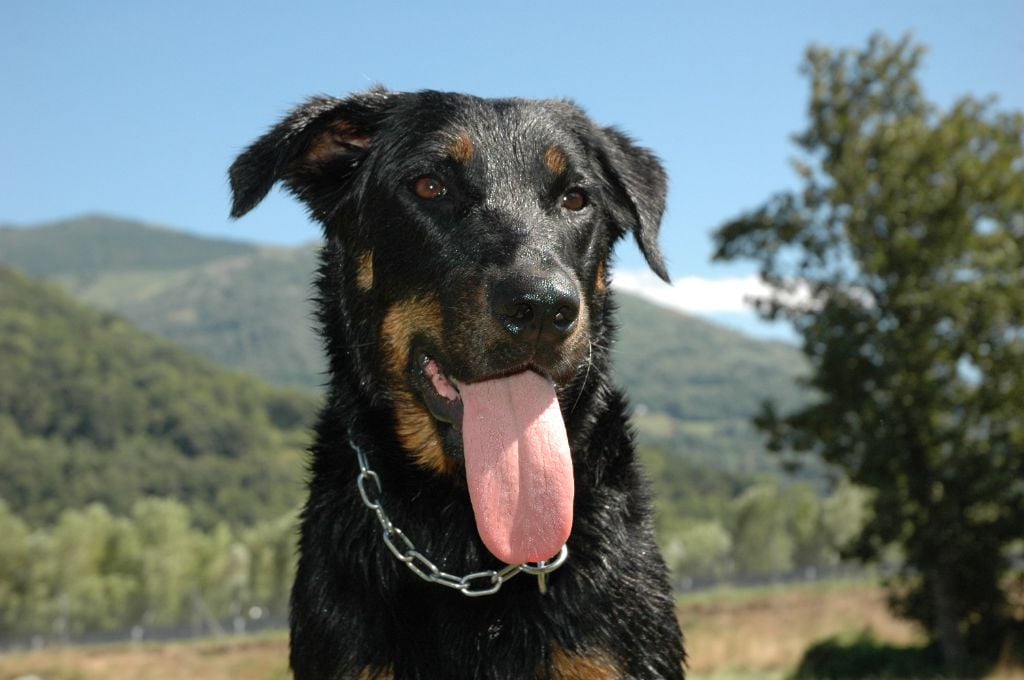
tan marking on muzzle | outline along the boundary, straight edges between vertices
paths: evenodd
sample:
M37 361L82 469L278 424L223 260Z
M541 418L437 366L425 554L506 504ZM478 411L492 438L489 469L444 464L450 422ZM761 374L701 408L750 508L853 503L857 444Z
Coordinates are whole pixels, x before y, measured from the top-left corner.
M574 281L580 294L580 304L576 324L569 336L566 338L563 344L563 354L570 356L576 356L585 355L589 349L585 349L589 343L589 307L582 288L577 280L573 277Z
M606 264L603 260L598 263L595 278L595 292L601 296L605 295L607 291L606 270Z
M551 677L555 680L621 680L624 676L613 660L601 651L580 655L571 653L556 645L553 650Z
M425 335L440 344L442 333L442 321L440 304L435 297L418 297L396 303L389 308L381 324L381 335L387 364L385 368L391 388L396 424L396 433L403 447L420 466L446 475L456 471L458 465L444 454L441 440L434 418L410 390L407 376L412 340L417 335Z
M389 666L382 669L368 668L363 669L358 676L358 680L392 680L394 676L393 672Z
M365 252L358 257L356 280L357 287L364 292L368 292L373 286L374 280L373 257L373 250Z

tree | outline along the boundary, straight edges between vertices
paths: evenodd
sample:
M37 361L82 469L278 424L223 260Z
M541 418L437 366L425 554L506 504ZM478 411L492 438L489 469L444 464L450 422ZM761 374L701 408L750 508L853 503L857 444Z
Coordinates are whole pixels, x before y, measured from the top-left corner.
M287 615L290 590L295 574L297 550L297 513L289 513L279 518L262 522L243 531L242 542L247 546L251 556L251 571L250 576L253 604L258 606L270 616L283 617Z
M172 626L182 621L197 593L197 573L199 569L197 550L201 537L191 529L189 509L175 500L154 498L137 501L132 510L132 518L141 549L141 602L144 612L141 618L145 625Z
M757 420L774 449L817 453L872 491L870 515L856 552L867 559L894 544L907 556L897 597L901 612L921 621L937 641L950 668L993 654L1012 623L1000 579L1007 570L1006 547L1024 531L1024 115L993 111L993 102L964 97L943 111L925 99L915 75L925 50L905 38L896 44L876 35L862 52L810 48L803 68L811 83L808 128L794 139L803 157L794 163L803 188L778 194L762 206L721 227L716 234L716 260L754 259L771 294L755 302L762 317L791 322L813 367L808 383L819 399L805 408L784 415L768 403Z
M20 518L13 514L5 500L0 496L0 535L3 539L0 543L0 636L16 628L20 618L29 605L24 601L27 588L25 582L30 565L28 539L29 533L27 528Z
M101 504L91 504L80 510L70 508L64 512L51 533L51 548L55 566L51 583L56 626L61 635L92 630L115 630L127 624L132 605L138 597L137 568L137 550L128 521L114 517Z
M788 530L789 520L782 490L777 481L762 481L751 486L734 501L735 525L733 536L734 543L733 555L740 574L761 576L785 574L794 568L795 540Z
M823 500L821 516L821 530L828 538L828 544L832 550L836 561L843 552L847 550L860 535L865 523L869 496L865 490L850 483L847 479L843 479L828 498Z
M733 565L729 558L732 548L732 537L718 520L698 520L689 522L669 539L664 550L666 561L673 574L682 579L719 579L727 575L731 570Z

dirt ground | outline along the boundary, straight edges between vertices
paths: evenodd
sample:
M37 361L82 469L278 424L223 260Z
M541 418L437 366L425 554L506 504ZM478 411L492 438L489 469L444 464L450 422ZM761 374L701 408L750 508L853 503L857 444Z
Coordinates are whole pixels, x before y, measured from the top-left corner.
M780 680L796 666L807 646L838 633L869 631L878 639L900 645L920 642L922 634L910 623L895 619L886 609L883 590L875 585L853 583L827 586L801 586L751 591L725 590L682 597L678 613L687 639L692 680ZM287 666L287 640L284 632L257 638L227 638L190 642L55 649L0 655L0 680L278 680L291 678ZM1002 673L1000 680L1024 680L1024 673Z

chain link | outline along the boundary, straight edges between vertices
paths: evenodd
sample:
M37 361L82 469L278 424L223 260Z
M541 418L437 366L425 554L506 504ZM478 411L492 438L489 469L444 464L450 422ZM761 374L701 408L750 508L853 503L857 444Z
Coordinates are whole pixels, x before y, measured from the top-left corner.
M374 512L382 528L382 538L389 551L415 574L425 581L457 590L467 597L478 597L497 593L505 582L522 572L538 577L542 592L546 591L545 580L547 575L562 566L568 555L568 549L564 544L558 555L551 560L505 566L499 570L486 570L458 576L444 572L426 556L420 552L402 530L391 522L382 506L383 491L379 476L369 467L364 451L350 439L350 444L356 453L360 470L356 482L360 496L365 506Z

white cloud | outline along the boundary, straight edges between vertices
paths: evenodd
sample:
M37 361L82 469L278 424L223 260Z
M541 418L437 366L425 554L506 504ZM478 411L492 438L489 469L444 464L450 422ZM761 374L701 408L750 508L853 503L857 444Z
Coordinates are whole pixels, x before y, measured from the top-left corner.
M670 286L648 271L615 271L612 284L616 289L635 294L666 307L700 315L709 315L725 313L750 313L752 309L748 301L752 297L767 296L771 290L755 275L716 279L692 276L679 278Z

